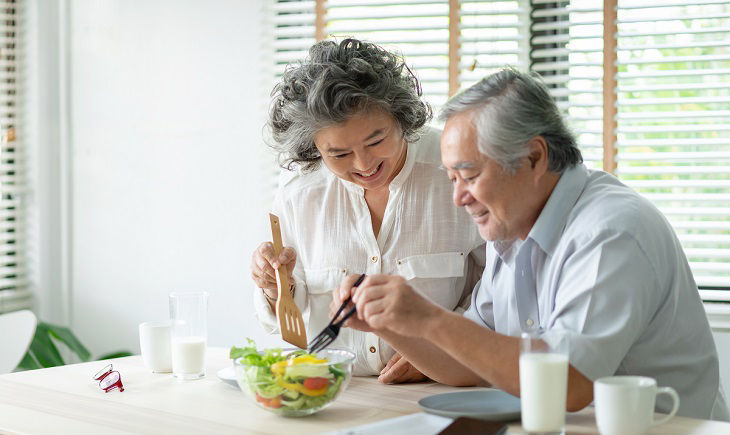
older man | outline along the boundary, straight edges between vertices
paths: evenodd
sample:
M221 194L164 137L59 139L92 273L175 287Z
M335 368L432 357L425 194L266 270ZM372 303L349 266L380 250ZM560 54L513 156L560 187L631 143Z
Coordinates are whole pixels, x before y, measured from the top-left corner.
M351 288L356 277L345 277L333 302L338 304L352 293L359 319L352 319L347 326L376 332L429 377L451 385L490 384L519 396L518 355L520 332L536 332L549 346L567 337L571 346L567 406L571 411L586 407L593 399L592 380L607 375L642 375L656 378L659 385L673 386L682 398L678 415L728 420L728 411L720 388L717 353L700 298L683 250L669 223L654 206L608 173L586 169L576 144L546 88L537 78L508 68L481 81L449 101L441 116L446 122L441 141L442 162L454 186L453 201L468 210L487 244L487 266L464 316L443 309L424 298L400 277L383 275L370 276L356 289ZM668 412L672 403L658 399L657 411Z

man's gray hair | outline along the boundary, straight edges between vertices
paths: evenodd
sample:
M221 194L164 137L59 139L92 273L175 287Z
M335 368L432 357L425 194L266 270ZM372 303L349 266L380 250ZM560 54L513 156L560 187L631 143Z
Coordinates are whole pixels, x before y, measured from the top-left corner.
M352 116L367 110L380 109L391 115L399 126L405 140L411 142L418 139L418 132L433 115L429 105L421 100L422 92L418 81L401 57L376 45L354 39L346 39L338 43L329 40L316 43L310 48L308 57L296 64L288 66L279 82L272 91L272 101L267 124L274 142L269 145L278 152L281 166L290 170L297 165L304 171L315 169L321 161L321 156L312 139L319 130L345 122Z
M548 144L548 170L558 173L583 161L581 153L577 146L575 137L565 123L561 114L548 89L537 74L524 73L512 68L506 68L487 77L450 99L441 111L439 118L444 121L455 115L473 110L475 115L474 120L478 138L478 147L480 152L499 163L502 167L513 172L520 167L520 159L529 154L528 142L536 136L542 136Z

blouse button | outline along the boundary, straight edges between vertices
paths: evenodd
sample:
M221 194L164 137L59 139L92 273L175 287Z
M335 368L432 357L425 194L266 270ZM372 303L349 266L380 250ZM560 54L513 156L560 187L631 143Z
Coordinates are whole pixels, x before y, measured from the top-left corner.
M376 352L376 348L373 346L372 345L369 349L369 350L371 353L375 353Z
M529 326L529 327L533 326L534 322L532 319L528 318L526 321L527 326Z
M371 259L372 263L377 263L378 259L378 257L376 256L372 256Z

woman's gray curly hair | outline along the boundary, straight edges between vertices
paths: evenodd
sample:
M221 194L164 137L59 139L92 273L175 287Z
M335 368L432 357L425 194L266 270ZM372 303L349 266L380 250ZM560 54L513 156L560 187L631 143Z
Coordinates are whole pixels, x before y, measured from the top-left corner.
M339 43L329 40L316 43L311 47L307 58L287 68L280 81L273 89L271 107L267 125L274 141L269 145L279 153L279 164L290 171L297 165L304 171L314 170L321 162L321 156L314 143L313 136L320 130L346 121L352 116L364 110L378 108L390 114L399 125L405 140L411 142L417 140L419 131L432 116L431 107L421 99L422 93L418 80L399 55L390 52L374 44L352 39L345 39Z

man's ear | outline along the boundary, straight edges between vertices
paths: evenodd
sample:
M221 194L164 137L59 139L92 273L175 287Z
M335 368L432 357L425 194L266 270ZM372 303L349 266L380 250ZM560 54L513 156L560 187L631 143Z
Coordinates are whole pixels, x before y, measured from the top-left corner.
M537 175L541 175L548 170L548 144L542 136L536 136L527 143L530 150L527 156L531 169L537 171Z

